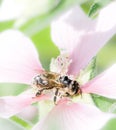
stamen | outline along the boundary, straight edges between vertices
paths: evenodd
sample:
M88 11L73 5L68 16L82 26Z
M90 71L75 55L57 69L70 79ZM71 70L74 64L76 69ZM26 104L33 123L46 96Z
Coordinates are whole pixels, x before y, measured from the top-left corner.
M71 62L71 58L70 60L68 54L62 54L55 59L53 59L51 60L50 69L52 72L60 73L60 74L64 75L68 72L68 68Z

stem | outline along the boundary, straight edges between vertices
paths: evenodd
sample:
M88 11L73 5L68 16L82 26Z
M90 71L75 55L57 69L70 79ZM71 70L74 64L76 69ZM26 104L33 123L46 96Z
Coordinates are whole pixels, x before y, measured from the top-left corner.
M27 129L25 130L31 130L32 126L27 122L17 116L12 116L10 119L18 124L19 124L23 127Z

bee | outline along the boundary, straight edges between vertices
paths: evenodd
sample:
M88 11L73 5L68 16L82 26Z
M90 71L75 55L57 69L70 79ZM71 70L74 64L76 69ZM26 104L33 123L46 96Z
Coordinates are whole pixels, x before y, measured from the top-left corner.
M72 97L77 95L82 94L82 92L79 86L79 83L75 80L70 79L67 75L63 75L63 76L60 74L53 72L48 72L46 71L41 74L36 75L33 79L33 82L32 83L38 90L36 94L36 97L42 94L44 92L42 91L55 89L54 99L54 103L57 104L57 98L60 97L60 98L65 97Z

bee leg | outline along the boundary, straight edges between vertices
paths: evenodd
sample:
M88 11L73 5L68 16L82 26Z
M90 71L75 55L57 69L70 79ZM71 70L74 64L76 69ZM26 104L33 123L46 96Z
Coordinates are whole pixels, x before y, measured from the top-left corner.
M42 94L41 93L39 90L36 94L36 98L37 97Z
M44 88L40 90L38 90L37 94L36 92L36 97L40 96L44 90L48 90L54 88L52 87L46 87Z
M57 88L55 92L54 99L54 104L57 105L57 97L59 93L59 89Z
M67 92L63 94L62 93L61 98L66 97L72 96Z
M65 97L69 97L70 95L67 91L65 94Z
M36 92L36 97L40 96L42 94L43 90L47 89L45 87L44 89L38 90L37 94Z

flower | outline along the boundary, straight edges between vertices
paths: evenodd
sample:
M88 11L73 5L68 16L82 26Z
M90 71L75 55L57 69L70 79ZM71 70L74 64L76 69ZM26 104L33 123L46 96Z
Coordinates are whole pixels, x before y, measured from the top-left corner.
M89 19L82 11L79 7L75 7L62 16L61 16L52 23L52 38L55 44L66 52L66 56L63 52L57 59L51 62L58 66L55 68L53 65L53 71L60 71L64 69L63 73L77 77L82 69L84 69L90 61L97 53L104 44L115 34L116 30L116 21L115 16L116 2L113 2L102 10L101 11L97 19L93 20ZM9 30L4 32L0 36L0 82L12 82L28 84L30 85L33 77L45 70L42 67L35 49L32 43L28 38L18 31L14 30ZM113 115L102 112L99 109L92 105L80 103L74 103L70 100L66 99L61 99L58 103L48 115L36 125L33 128L33 130L49 130L53 129L58 130L79 130L83 130L87 129L92 130L97 130L101 128L104 124L108 120L113 117ZM81 86L82 93L91 93L105 96L111 98L116 99L116 77L116 65L113 65L110 69L86 83ZM35 95L31 94L24 93L18 96L10 96L0 98L0 115L3 117L9 117L19 112L24 108L37 101L42 100L48 98L42 94L38 97L33 98ZM67 62L63 65L63 69L61 66L64 61Z

